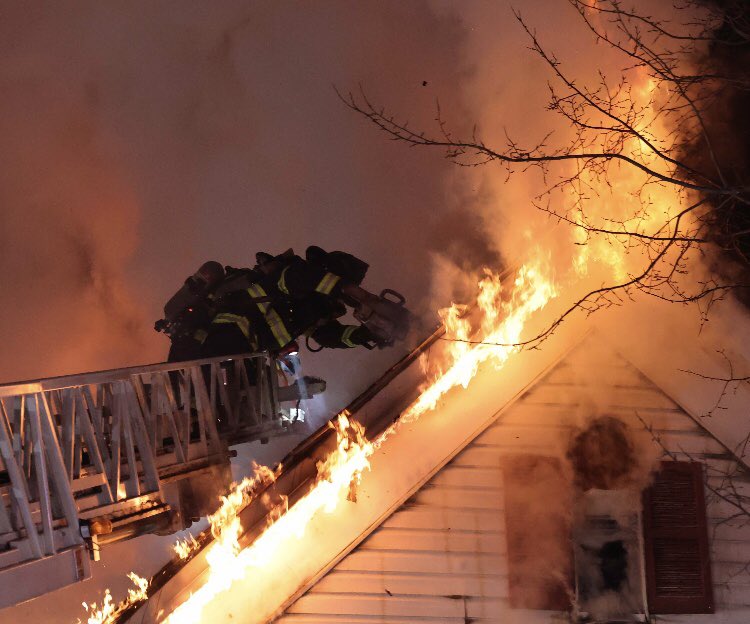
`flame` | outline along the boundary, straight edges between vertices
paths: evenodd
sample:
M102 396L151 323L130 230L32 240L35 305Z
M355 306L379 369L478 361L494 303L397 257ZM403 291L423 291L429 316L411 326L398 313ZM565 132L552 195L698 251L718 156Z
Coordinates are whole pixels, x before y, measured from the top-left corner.
M133 604L147 599L148 595L147 592L149 584L148 580L139 576L133 572L131 572L126 576L136 585L135 589L129 589L128 591L127 604Z
M600 228L611 232L626 231L639 234L664 236L672 233L673 219L687 206L688 194L669 184L646 183L645 173L633 167L616 165L604 175L595 170L585 169L577 173L578 187L571 189L567 199L575 207L569 210L573 221L579 225ZM660 157L658 150L668 154L671 150L669 119L660 108L660 102L668 101L669 95L667 88L657 83L643 67L629 75L631 90L624 94L611 91L608 95L616 102L620 100L625 108L632 103L634 109L643 111L632 123L637 134L628 136L623 140L622 152L654 171L668 177L673 174L670 162ZM573 232L573 241L578 247L572 264L577 280L593 276L597 266L605 270L601 277L611 283L621 283L642 271L644 262L655 255L658 246L648 249L647 244L639 244L625 234L588 234L582 226ZM697 212L682 218L678 235L690 235L696 225ZM593 189L593 195L582 201L576 194L581 193L581 189ZM600 151L608 151L607 135L603 135L598 147ZM688 124L690 120L682 120L681 124Z
M524 327L529 317L558 295L558 291L551 277L552 272L548 261L542 261L543 254L539 252L537 261L523 266L517 273L510 298L502 301L503 290L498 276L488 271L480 284L480 294L478 298L478 305L483 315L481 334L476 338L473 346L460 352L448 369L423 390L414 403L405 410L398 422L411 422L426 412L432 410L446 393L457 386L466 388L484 361L491 360L497 368L502 366L511 354L520 350L520 346L513 346L521 341ZM393 432L393 428L380 437L384 439ZM462 340L462 336L450 336Z
M450 348L453 352L454 357L458 358L470 349L469 340L471 333L471 323L467 316L468 306L454 303L450 307L442 309L438 313L445 328L448 333L456 338L456 341L451 344Z
M87 624L108 624L112 622L127 608L136 603L146 600L148 596L147 591L148 591L149 581L131 571L127 576L136 587L132 589L128 589L127 598L119 604L115 604L112 597L109 589L106 590L100 607L98 609L96 603L89 604L85 602L81 603L88 615Z
M95 603L88 604L87 602L83 602L82 605L84 609L89 615L87 620L87 624L102 624L113 621L115 613L115 606L109 589L107 588L103 599L101 608L97 609L97 604Z
M482 316L479 333L472 342L472 326L465 306L455 305L442 313L448 335L458 340L449 349L451 364L429 385L423 389L419 397L402 415L401 419L372 442L367 439L363 426L351 418L346 410L328 425L336 432L336 448L317 465L317 477L309 492L289 508L286 499L272 505L266 501L270 508L265 529L248 547L242 548L240 541L242 528L238 512L249 503L256 486L273 482L278 474L266 467L255 466L255 476L246 478L224 497L218 511L209 518L215 541L207 552L208 577L205 583L163 620L163 624L198 624L205 607L220 594L230 589L234 581L246 577L251 571L268 565L278 551L293 541L302 539L309 521L318 513L332 512L344 500L356 501L356 491L364 471L369 469L369 456L396 432L400 423L412 421L433 408L448 391L458 386L466 388L484 361L491 360L499 367L520 347L511 345L519 341L528 318L547 304L558 292L552 280L549 259L539 252L539 259L522 267L517 273L510 295L506 298L499 276L488 269L480 281L477 306ZM99 619L90 619L88 624L103 624L110 621L115 612L108 589ZM174 545L180 557L187 557L195 545L187 540ZM131 589L127 602L146 599L146 585L139 585L140 593Z
M196 551L199 545L196 539L191 534L183 540L179 540L173 545L173 549L180 559L183 560L187 559L192 553Z
M230 588L234 580L244 578L251 570L266 567L278 550L291 541L301 539L309 521L315 514L334 510L342 499L352 496L364 470L369 468L369 457L375 447L365 438L363 426L349 419L349 414L344 410L330 425L336 433L336 448L322 461L318 462L316 480L309 492L290 508L284 499L270 511L265 530L247 548L241 549L239 539L242 527L237 513L247 501L246 491L239 487L226 497L220 511L210 518L217 540L206 556L210 571L207 582L166 618L163 623L195 624L201 621L201 614L205 606L218 595Z

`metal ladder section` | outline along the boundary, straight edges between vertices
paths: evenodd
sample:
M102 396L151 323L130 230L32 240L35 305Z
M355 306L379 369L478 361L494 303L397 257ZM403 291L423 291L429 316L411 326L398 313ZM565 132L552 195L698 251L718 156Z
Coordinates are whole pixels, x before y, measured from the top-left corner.
M90 577L89 553L95 559L104 544L146 533L168 534L190 525L191 521L212 511L231 481L229 445L291 433L299 412L282 406L325 390L325 382L316 379L305 385L280 383L280 367L269 353L103 371L0 386L0 609Z

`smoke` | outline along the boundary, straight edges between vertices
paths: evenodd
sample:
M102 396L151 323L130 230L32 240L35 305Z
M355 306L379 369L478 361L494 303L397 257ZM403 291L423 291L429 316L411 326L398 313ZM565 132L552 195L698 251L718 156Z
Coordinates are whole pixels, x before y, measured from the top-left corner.
M645 431L635 415L635 408L619 408L614 414L612 409L619 404L613 393L619 391L623 396L637 388L649 387L650 382L644 379L639 372L613 351L611 344L604 335L597 332L569 357L566 363L571 367L571 382L575 398L576 407L572 422L574 429L574 437L567 446L566 455L580 475L581 469L594 470L600 467L608 469L610 473L604 475L588 474L588 478L578 482L578 486L587 489L593 487L629 488L638 493L650 483L652 474L663 453L649 433ZM577 460L586 455L586 462L580 465ZM612 453L612 462L607 462L607 453ZM598 458L593 453L600 453Z
M163 359L168 341L150 330L164 302L196 267L209 257L239 267L251 264L256 250L304 249L309 243L356 253L372 265L365 285L376 291L388 286L404 292L413 308L428 313L430 253L445 248L460 267L476 266L493 256L462 191L445 192L451 166L439 157L420 158L384 140L337 99L332 84L345 92L362 84L371 96L385 101L420 124L434 118L437 95L446 115L464 116L460 92L471 70L462 53L469 32L456 16L434 13L427 3L381 3L376 7L350 4L250 6L242 2L224 2L207 11L201 3L116 5L87 2L63 9L55 3L36 4L34 8L5 5L0 30L0 126L4 139L0 191L2 202L0 264L5 280L0 332L5 354L0 374L6 381ZM341 404L400 353L393 351L360 356L361 372L331 384L331 403ZM339 366L343 356L309 360L323 377Z
M0 320L5 355L0 372L5 379L55 372L103 362L108 351L121 351L123 360L133 359L144 346L146 323L122 274L122 266L135 252L139 211L121 168L114 162L110 145L98 135L97 105L85 92L72 93L58 73L29 59L22 73L15 71L7 56L0 77L5 96L0 104L0 127L5 147L0 158L1 246L0 257L4 289Z
M620 363L608 350L598 351L593 339L571 364L575 378L575 396L566 422L570 425L557 441L557 471L544 462L522 468L505 466L506 501L524 521L508 532L509 557L515 560L517 606L536 604L544 597L559 599L560 585L573 595L569 555L560 536L572 530L578 541L578 571L589 592L577 606L599 618L635 612L640 595L638 528L633 526L633 510L640 507L640 492L647 487L662 452L631 410L612 410L612 390L619 385ZM462 197L475 216L471 221L482 235L477 254L456 254L448 239L435 254L433 296L437 304L467 294L476 282L476 270L485 261L493 269L518 266L540 248L548 255L565 289L561 298L567 306L576 296L604 283L612 283L640 264L643 258L634 254L617 267L604 262L568 289L572 268L580 250L570 226L557 223L534 206L550 183L535 169L509 178L502 167L493 163L475 168L456 168L447 188ZM462 4L460 19L472 29L464 50L473 67L462 94L469 117L457 119L442 115L454 137L468 138L475 123L480 141L501 151L508 135L523 145L534 145L552 132L547 144L552 148L569 143L572 136L568 122L547 111L549 69L536 55L525 49L529 41L505 4ZM523 6L524 17L542 42L562 62L565 72L580 84L596 80L600 70L616 84L628 62L607 46L596 44L574 10L556 12L553 20L548 19L548 5ZM614 185L603 187L590 209L595 216L626 217L637 201L630 192L638 185L620 184L616 176L629 174L613 168ZM685 314L683 306L666 316L676 318L667 333L670 337L694 335L698 315ZM627 329L610 324L609 329L626 333L631 340L644 342L643 324L648 322L648 311L640 310L629 317ZM593 524L603 512L620 527L614 539L599 544ZM565 213L571 198L561 192L550 195L551 208ZM626 569L630 579L617 591L613 590ZM659 358L659 345L652 343L643 347ZM658 200L677 201L676 195L666 194ZM435 125L424 129L435 134Z
M734 188L745 189L750 175L750 150L747 139L750 129L746 113L750 103L748 62L750 58L750 40L746 27L750 20L750 9L746 3L729 0L702 0L699 4L705 7L706 42L697 48L692 60L697 74L719 77L705 81L702 94L709 104L701 106L701 125L684 138L680 151L680 159L695 170L705 172L708 178L720 179L723 184ZM735 197L706 197L712 208L703 216L708 235L716 244L709 252L708 262L712 270L731 284L741 284L732 292L743 305L750 306L748 258L750 243L748 236L747 197L741 192Z
M597 622L642 609L639 532L637 517L642 490L649 485L663 451L642 425L633 408L619 407L617 397L647 386L642 377L608 346L601 336L594 335L572 353L527 395L538 414L524 413L536 419L549 410L550 415L562 412L557 428L538 424L539 444L549 446L543 455L508 455L502 459L512 608L567 609L572 603L574 610L589 613ZM543 397L533 398L536 391L553 392L555 409ZM514 418L512 408L507 417Z
M555 188L557 182L576 175L576 164L555 163L546 176L536 167L516 167L510 176L502 164L492 162L473 168L458 168L454 178L463 180L463 189L473 191L473 207L491 244L504 261L500 265L514 268L542 250L553 260L556 281L566 290L557 313L593 289L622 283L645 270L655 253L628 241L595 234L587 237L583 231L552 217L546 210L576 218L584 214L591 224L610 229L641 226L647 232L670 219L686 200L673 186L644 185L645 179L628 166L609 162L606 175L583 175L576 191L565 185ZM465 49L475 65L463 95L472 119L460 122L456 137L470 139L471 133L461 135L460 127L475 126L478 140L501 153L510 140L521 148L530 148L543 142L545 154L578 143L570 120L550 109L550 88L560 97L570 93L540 56L529 49L530 37L514 18L507 4L494 6L472 5L461 13L467 24L488 24L483 28L473 28ZM689 124L673 127L664 92L655 90L643 68L634 69L632 59L594 36L573 7L561 7L551 21L548 7L540 4L521 8L522 18L560 71L585 92L606 83L605 93L627 93L639 106L645 106L644 92L654 99L652 111L657 122L648 129L665 148L679 144ZM674 11L670 4L642 1L635 4L634 12L657 20L665 19L675 33L706 18L700 10ZM695 252L688 259L689 274L681 285L692 293L703 280L710 280L709 270ZM593 26L611 34L615 27L593 9L587 14ZM710 117L721 116L729 103L739 109L739 95L720 98L727 106L717 107ZM738 149L739 132L721 155L723 161L731 161L730 149ZM503 37L497 37L489 24L508 23ZM453 279L453 266L445 273L438 272L436 280ZM662 275L666 273L677 255L666 255ZM609 151L605 141L590 148ZM741 211L734 211L738 216L735 230L741 228ZM658 40L650 49L659 50L665 42ZM585 120L596 126L595 113ZM701 150L702 159L708 159L706 149ZM658 265L651 278L660 275ZM692 68L681 67L678 71L689 72ZM684 273L682 266L673 275ZM491 64L487 59L503 59ZM586 271L577 273L583 263ZM643 33L644 43L650 35Z

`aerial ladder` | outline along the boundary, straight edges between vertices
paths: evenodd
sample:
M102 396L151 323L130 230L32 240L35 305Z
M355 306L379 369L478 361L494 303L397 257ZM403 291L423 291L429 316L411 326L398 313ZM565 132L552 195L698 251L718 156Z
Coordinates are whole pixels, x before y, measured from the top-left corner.
M313 378L290 378L275 356L262 352L236 356L142 366L0 385L0 609L91 577L90 562L106 544L148 533L169 534L190 526L193 521L213 511L231 481L231 447L244 442L269 439L299 430L301 420L300 401L325 390L325 381Z

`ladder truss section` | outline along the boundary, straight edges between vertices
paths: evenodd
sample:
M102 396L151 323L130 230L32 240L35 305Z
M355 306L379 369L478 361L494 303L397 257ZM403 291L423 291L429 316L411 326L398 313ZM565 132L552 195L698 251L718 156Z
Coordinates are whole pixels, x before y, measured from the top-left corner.
M0 386L0 609L90 576L87 548L95 559L102 544L150 532L171 532L188 526L192 520L211 511L231 479L228 447L241 442L268 438L290 432L299 410L282 407L282 403L295 403L325 389L325 382L288 383L275 359L265 352L240 356L112 370ZM27 583L22 580L40 579L44 581Z

